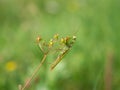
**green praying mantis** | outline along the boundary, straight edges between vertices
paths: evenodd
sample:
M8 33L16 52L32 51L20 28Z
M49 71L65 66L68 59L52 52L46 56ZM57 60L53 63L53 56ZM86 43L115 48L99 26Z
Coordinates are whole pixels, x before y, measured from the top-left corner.
M32 80L35 76L39 70L41 66L42 66L45 61L47 56L51 51L55 50L59 53L57 57L53 63L51 64L50 69L53 70L58 64L62 59L68 52L71 48L76 40L76 36L75 35L71 36L70 36L59 38L59 35L57 34L55 34L52 39L51 39L47 42L44 41L41 37L37 37L37 44L42 52L43 52L44 55L40 63L34 71L31 77L27 80L23 86L21 85L19 85L19 90L23 90L30 84Z

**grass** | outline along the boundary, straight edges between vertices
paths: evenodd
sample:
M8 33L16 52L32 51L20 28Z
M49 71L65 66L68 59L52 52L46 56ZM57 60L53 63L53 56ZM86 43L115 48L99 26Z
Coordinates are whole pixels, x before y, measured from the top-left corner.
M1 71L0 78L0 90L17 90L17 85L24 82L28 76L32 74L35 69L36 65L41 61L43 54L39 49L36 44L35 40L38 35L42 36L46 41L50 38L56 33L58 33L64 37L65 35L71 36L78 30L77 35L77 41L70 52L68 54L52 72L50 72L48 68L50 67L49 63L53 62L55 56L49 56L46 61L46 62L41 69L37 77L37 81L33 80L33 82L29 89L32 90L44 90L42 89L53 90L92 90L94 86L98 83L97 86L97 90L103 90L104 86L104 73L102 74L101 79L96 82L96 78L100 75L99 72L104 68L106 57L106 53L111 49L113 50L114 54L113 74L113 78L112 89L119 90L119 63L119 55L120 51L119 42L120 33L119 28L120 28L119 21L119 1L115 0L98 1L94 0L81 1L77 0L63 1L58 0L57 2L60 8L57 13L52 13L48 12L45 8L48 2L48 8L49 6L48 0L44 1L19 1L19 3L13 0L12 2L6 1L7 2L0 1L0 14L1 12L0 19L0 73ZM12 71L7 70L6 67L7 63L11 62L11 61L16 63L16 68ZM74 5L78 7L73 8Z

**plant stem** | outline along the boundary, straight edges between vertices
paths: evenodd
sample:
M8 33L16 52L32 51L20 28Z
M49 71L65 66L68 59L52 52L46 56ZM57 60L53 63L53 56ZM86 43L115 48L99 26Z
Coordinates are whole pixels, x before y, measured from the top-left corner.
M34 77L37 73L40 68L46 59L47 55L48 54L44 54L44 55L41 62L35 70L32 75L29 79L24 85L21 89L22 90L24 90L31 82Z

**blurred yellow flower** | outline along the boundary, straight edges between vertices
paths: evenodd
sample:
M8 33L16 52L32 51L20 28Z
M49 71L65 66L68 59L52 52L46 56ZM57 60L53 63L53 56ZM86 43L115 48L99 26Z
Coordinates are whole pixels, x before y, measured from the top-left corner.
M12 61L10 61L6 63L5 67L8 72L12 72L12 71L16 70L17 66L16 62Z

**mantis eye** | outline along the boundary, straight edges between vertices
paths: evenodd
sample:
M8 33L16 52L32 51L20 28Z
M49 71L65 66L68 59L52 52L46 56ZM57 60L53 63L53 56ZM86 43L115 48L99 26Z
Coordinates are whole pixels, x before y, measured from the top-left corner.
M73 40L76 40L76 36L73 36Z
M71 37L66 37L65 39L66 43L70 38Z
M39 43L42 39L39 35L36 39L37 43Z

